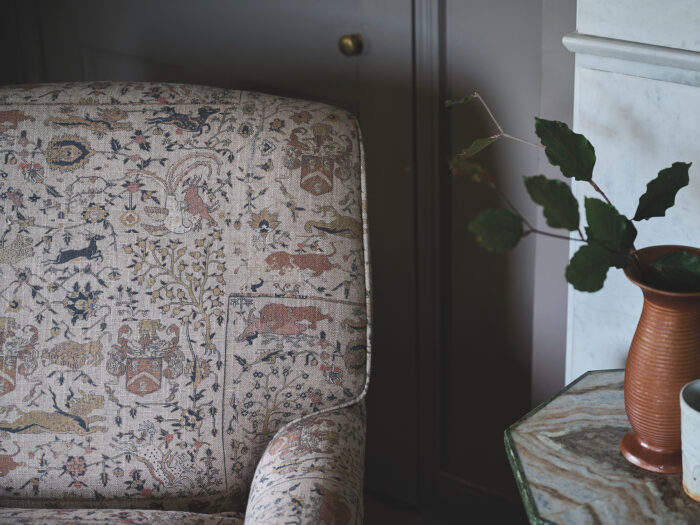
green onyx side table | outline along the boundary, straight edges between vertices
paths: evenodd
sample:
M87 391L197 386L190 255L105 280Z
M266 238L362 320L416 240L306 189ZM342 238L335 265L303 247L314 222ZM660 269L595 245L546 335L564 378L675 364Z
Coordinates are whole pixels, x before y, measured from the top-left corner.
M646 471L632 465L623 458L619 449L620 440L630 427L625 413L623 391L624 373L621 369L587 372L552 398L529 413L505 431L505 447L527 514L532 524L700 524L700 503L693 501L682 492L682 474L659 474Z

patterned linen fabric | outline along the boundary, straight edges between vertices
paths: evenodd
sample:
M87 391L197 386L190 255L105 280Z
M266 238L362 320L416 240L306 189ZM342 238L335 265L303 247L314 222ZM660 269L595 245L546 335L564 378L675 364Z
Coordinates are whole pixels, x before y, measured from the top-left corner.
M343 525L361 525L363 521L363 507L362 480L364 463L365 419L363 403L309 417L290 425L275 436L258 465L252 487L245 518L245 524L293 523L323 523Z
M165 511L137 509L0 509L0 525L36 525L53 524L68 525L72 524L81 525L111 525L118 523L161 525L242 525L244 516L234 513L210 514L202 514L174 511Z
M213 513L243 510L258 460L277 431L301 416L356 404L365 395L369 366L369 301L363 153L355 117L333 106L255 93L186 85L130 83L75 83L0 88L0 208L3 219L0 260L0 505L16 507L145 508ZM361 455L361 427L334 412L325 419L309 419L300 425L316 425L323 455L336 446ZM361 491L362 464L343 460L353 481ZM335 427L352 431L356 449L331 436Z

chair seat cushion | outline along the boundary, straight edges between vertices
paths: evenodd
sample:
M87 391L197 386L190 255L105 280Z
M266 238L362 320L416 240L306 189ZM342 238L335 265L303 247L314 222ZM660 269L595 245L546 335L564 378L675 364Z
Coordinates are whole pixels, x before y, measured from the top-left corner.
M214 512L243 509L257 462L275 431L302 415L355 403L364 394L368 370L366 248L362 149L355 117L334 106L248 92L174 84L80 83L0 88L0 203L4 218L0 249L0 425L0 502L6 506L144 508Z

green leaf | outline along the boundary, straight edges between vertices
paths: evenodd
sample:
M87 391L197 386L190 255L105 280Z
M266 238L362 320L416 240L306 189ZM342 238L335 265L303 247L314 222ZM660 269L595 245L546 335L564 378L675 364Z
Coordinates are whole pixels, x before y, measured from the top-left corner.
M536 118L535 131L545 149L546 156L552 165L559 166L562 173L565 177L583 181L591 180L596 159L594 148L584 135L575 133L563 122L553 121Z
M700 258L686 251L676 250L665 254L661 256L653 263L652 267L656 272L656 277L664 289L670 291L695 292L700 291Z
M609 252L599 244L588 244L583 246L575 253L566 269L566 280L573 285L576 290L590 292L594 292L600 290L603 286L609 269L611 265Z
M625 268L629 260L628 254L632 248L638 232L630 220L621 214L610 204L595 198L585 198L585 207L588 226L586 230L589 241L593 244L598 244L610 252L611 264L619 268Z
M580 220L578 203L567 184L559 180L549 179L543 175L524 177L525 185L533 201L543 206L543 213L548 225L554 228L562 228L572 231L578 229Z
M473 141L471 145L467 149L462 151L459 156L466 158L470 158L503 136L499 134L490 137L484 138L480 138Z
M476 237L477 242L487 251L498 252L506 252L516 246L523 234L523 222L520 216L505 208L500 208L493 210L487 210L482 212L469 224L468 228Z
M451 161L450 168L454 176L455 175L466 175L473 179L476 182L482 182L488 175L481 165L473 162L468 159L458 155Z
M635 221L645 220L654 217L660 217L665 215L666 210L674 205L676 193L683 187L689 184L689 176L688 172L692 163L675 162L672 166L659 171L658 176L647 184L647 191L640 198L638 207L634 217Z
M445 106L448 107L455 105L467 103L473 99L477 96L477 92L474 92L464 97L456 99L450 99L445 102Z

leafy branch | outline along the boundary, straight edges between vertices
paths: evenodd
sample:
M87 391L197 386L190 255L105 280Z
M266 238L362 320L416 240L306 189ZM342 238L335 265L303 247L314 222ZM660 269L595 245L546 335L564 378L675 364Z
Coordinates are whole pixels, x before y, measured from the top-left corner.
M573 256L566 270L566 278L577 290L593 292L602 288L610 267L625 269L629 264L634 265L645 283L674 291L700 291L700 258L684 250L676 250L647 265L641 263L634 244L638 232L633 223L665 215L667 209L673 206L677 192L689 183L689 170L691 163L675 162L671 167L661 170L656 178L647 184L647 190L640 198L637 210L632 220L617 211L605 193L592 178L596 159L594 148L584 135L573 132L565 123L535 118L535 132L540 140L539 144L506 133L482 97L476 92L463 98L447 101L447 106L478 100L498 130L497 134L477 139L453 159L450 167L453 173L467 175L476 181L487 185L500 196L507 207L482 211L468 227L485 250L497 252L504 252L514 248L523 237L533 233L584 243ZM547 226L577 233L578 237L557 234L536 229L516 208L511 201L479 164L472 162L472 157L500 139L509 139L542 149L551 164L558 167L566 178L588 182L602 199L586 197L584 202L587 224L584 235L580 222L579 204L567 183L541 175L523 177L526 190L535 203L542 206Z

